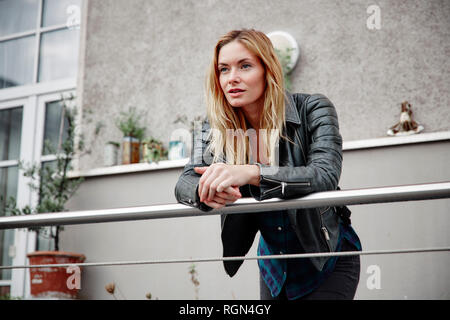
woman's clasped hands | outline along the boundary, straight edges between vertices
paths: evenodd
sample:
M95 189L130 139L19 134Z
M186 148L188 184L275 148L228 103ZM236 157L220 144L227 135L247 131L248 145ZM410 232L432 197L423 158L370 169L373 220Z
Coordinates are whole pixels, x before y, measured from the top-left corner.
M202 175L199 181L198 192L200 199L200 201L213 208L218 209L224 207L225 205L233 203L237 200L242 197L242 195L239 190L240 186L254 182L259 176L259 168L254 165L232 165L221 163L216 163L209 166L201 167L194 167L195 172Z

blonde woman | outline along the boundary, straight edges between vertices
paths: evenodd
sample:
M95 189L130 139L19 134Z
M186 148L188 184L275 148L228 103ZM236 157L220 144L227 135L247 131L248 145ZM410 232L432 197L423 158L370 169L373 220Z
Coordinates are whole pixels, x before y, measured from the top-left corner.
M336 111L332 103L322 94L291 94L285 91L281 66L270 41L264 33L256 30L232 30L220 38L215 47L206 82L207 118L194 136L194 146L190 161L185 167L175 188L175 195L179 202L205 211L219 209L243 197L252 197L258 200L273 198L287 199L300 197L313 192L336 190L340 178L342 161L342 143ZM261 233L258 249L258 256L282 254L361 250L361 244L348 219L339 215L334 207L282 210L267 212L222 215L222 240L224 256L244 256L250 248L258 229ZM295 259L258 259L260 274L260 299L353 299L359 280L360 266L359 255L341 257L323 257ZM231 277L237 272L243 260L223 262L226 271Z

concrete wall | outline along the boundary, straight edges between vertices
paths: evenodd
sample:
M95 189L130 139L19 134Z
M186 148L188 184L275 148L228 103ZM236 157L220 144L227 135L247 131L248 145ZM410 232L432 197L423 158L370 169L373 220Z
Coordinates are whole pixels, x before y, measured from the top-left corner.
M88 262L213 257L222 255L219 216L209 216L143 221L67 226L62 235L61 247L65 250L85 253ZM449 228L450 199L351 206L353 225L361 238L364 250L420 248L446 246L450 243ZM450 141L345 151L343 171L340 186L347 189L446 181L450 181ZM450 272L448 268L450 255L445 253L431 253L361 256L361 278L356 299L450 299ZM81 297L85 299L110 299L104 288L107 283L114 281L126 299L144 299L147 292L160 299L195 299L194 285L190 281L189 264L165 264L161 265L107 267L88 267L83 270ZM70 210L96 209L169 203L175 203L173 190L182 168L178 168L151 172L87 178L69 204ZM255 261L246 261L234 278L228 278L220 262L197 263L200 299L259 299L258 269ZM369 289L366 282L371 280L373 265L380 270L380 289ZM256 241L249 254L256 255Z
M83 18L78 89L83 109L87 145L94 139L93 126L101 123L103 127L95 142L98 147L111 140L121 141L122 135L114 125L114 119L121 111L133 105L148 112L142 121L147 125L147 135L159 138L167 145L172 131L182 125L172 124L176 114L204 115L203 81L213 48L219 36L234 28L255 28L266 32L281 30L291 33L300 45L300 60L292 75L293 91L326 94L334 103L339 113L342 134L345 141L385 136L387 129L398 121L401 101L408 100L412 105L416 119L428 132L450 130L449 102L450 64L450 2L445 0L372 1L366 0L335 1L329 0L262 1L256 0L237 1L221 0L193 1L130 0L86 1ZM366 24L368 17L367 8L375 3L380 7L381 29L369 30ZM80 165L82 169L98 167L103 161L102 147L81 159Z

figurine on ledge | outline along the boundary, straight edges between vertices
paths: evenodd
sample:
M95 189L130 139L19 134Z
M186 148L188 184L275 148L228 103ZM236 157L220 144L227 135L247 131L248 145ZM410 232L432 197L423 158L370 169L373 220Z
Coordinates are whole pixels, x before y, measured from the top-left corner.
M390 136L394 136L409 135L421 132L424 128L423 126L418 124L417 122L413 120L413 113L411 108L411 104L407 101L404 101L401 105L400 121L390 128L386 133Z

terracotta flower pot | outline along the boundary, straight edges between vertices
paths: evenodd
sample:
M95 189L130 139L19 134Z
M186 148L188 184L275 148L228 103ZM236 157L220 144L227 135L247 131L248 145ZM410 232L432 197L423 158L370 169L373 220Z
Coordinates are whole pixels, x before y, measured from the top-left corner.
M52 267L49 265L54 264L81 263L86 259L83 254L59 251L38 251L27 254L30 265L41 265L48 264L50 267L30 268L30 286L31 296L34 298L48 298L71 299L76 299L80 287L74 287L70 277L74 277L81 276L81 274L76 274L77 270L67 271L68 267ZM79 284L81 279L77 279Z

